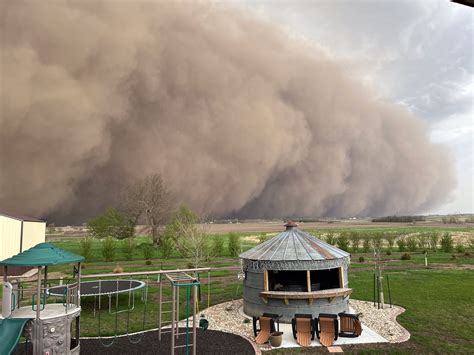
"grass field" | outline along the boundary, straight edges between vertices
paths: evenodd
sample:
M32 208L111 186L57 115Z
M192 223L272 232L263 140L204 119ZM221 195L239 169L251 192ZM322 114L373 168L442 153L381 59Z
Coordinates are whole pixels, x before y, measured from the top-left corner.
M395 247L391 255L384 255L385 265L385 274L389 275L393 302L407 309L399 318L400 323L411 333L412 337L409 342L410 350L403 346L366 346L360 349L346 349L345 352L368 353L390 353L415 351L422 353L471 353L474 346L472 338L474 328L472 320L474 316L473 306L474 275L472 266L474 261L472 246L467 246L464 252L454 252L429 251L428 256L429 268L424 267L424 256L421 249L409 253L411 260L400 260L401 255L406 252L398 252ZM136 305L134 311L119 313L116 320L115 315L102 310L100 329L102 335L127 332L127 320L130 332L157 327L158 293L156 278L151 277L147 279L149 297L144 320L144 305L140 299L141 293L137 292ZM126 261L121 250L117 249L116 262L105 262L101 254L100 241L94 241L92 256L82 271L84 275L112 272L118 262L125 272L185 268L189 266L187 261L174 254L168 259L163 259L157 250L150 265L145 264L140 246L134 251L132 260ZM213 258L202 265L213 268L211 275L211 305L242 297L242 287L236 276L239 269L238 259L225 254ZM353 252L349 276L350 287L354 290L351 297L363 300L373 300L373 272L372 253ZM99 334L99 318L93 315L94 298L83 298L82 303L81 332L82 336L92 336ZM58 246L67 250L80 253L80 244L77 238L71 237L53 242ZM252 247L259 242L258 233L241 233L242 251ZM65 266L50 267L51 276L66 275L71 269ZM447 228L430 226L425 230L415 227L417 231L410 229L409 233L432 231L445 232ZM201 308L207 306L207 285L203 283ZM120 309L125 310L129 295L120 295L119 300ZM400 233L407 233L407 226L399 227L382 227ZM149 238L141 236L137 238L137 244L149 243ZM272 351L281 354L285 353L304 354L304 350L295 349L290 352ZM181 317L185 316L184 294L181 294L182 304L180 310ZM472 234L472 228L460 227L459 232ZM101 301L103 307L108 305L108 299L104 296ZM170 290L166 289L164 297L170 298ZM226 237L224 235L216 234L212 238ZM365 262L359 262L360 257L364 258ZM339 227L339 231L349 231Z

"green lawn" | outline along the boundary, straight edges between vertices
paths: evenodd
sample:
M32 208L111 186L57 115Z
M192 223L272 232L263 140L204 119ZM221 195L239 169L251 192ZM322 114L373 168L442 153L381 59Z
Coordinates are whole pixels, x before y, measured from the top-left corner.
M467 268L474 263L473 249L468 249L466 253L428 252L429 269L424 268L424 256L421 250L410 252L411 259L404 261L399 259L404 252L393 251L391 255L383 255L386 267L385 275L389 275L393 302L404 307L408 310L399 317L399 322L413 335L409 342L419 353L472 353L474 328L472 320L474 316L473 306L474 274L472 270ZM126 272L184 268L188 268L188 262L175 253L168 259L163 259L160 251L156 251L150 266L145 264L140 246L135 247L132 260L127 261L119 246L115 262L105 262L101 253L100 241L94 241L92 258L83 266L82 274L87 275L112 272L118 263ZM242 297L242 287L236 276L239 265L238 259L225 255L211 259L203 264L214 269L211 274L211 305ZM372 300L373 294L373 254L360 252L353 255L349 274L350 286L354 290L351 297L364 300ZM129 331L138 331L143 329L143 316L145 308L138 291L135 308L130 314L123 312L117 315L117 333L127 332L127 320L129 316ZM93 336L99 333L99 318L93 315L94 298L82 298L81 336ZM157 328L158 290L155 277L149 277L148 301L144 328ZM100 331L102 335L115 334L115 316L103 310L101 314ZM349 349L345 352L368 353L406 352L401 344L399 350L393 345L386 348L371 347L367 345L364 349ZM80 244L77 238L54 242L57 246L80 254ZM200 308L207 307L207 286L203 284ZM71 266L50 267L50 272L70 273ZM254 246L257 242L245 238L241 250L246 250ZM119 300L119 308L124 310L128 301L128 295L120 295ZM181 295L180 317L185 317L184 289ZM292 349L283 352L274 351L270 353L303 354L304 350ZM150 242L149 238L142 236L136 238L138 245ZM421 227L402 228L410 232L419 231ZM108 298L102 297L102 307L108 307ZM165 298L170 298L170 289L165 289ZM358 262L361 256L365 258L364 262ZM453 227L463 231L465 227ZM225 237L225 234L213 237Z

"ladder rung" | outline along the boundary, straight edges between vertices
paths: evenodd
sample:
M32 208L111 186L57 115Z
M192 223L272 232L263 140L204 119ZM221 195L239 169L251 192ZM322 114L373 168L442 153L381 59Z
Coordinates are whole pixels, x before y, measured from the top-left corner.
M185 345L180 345L173 347L175 348L179 348L189 346L193 346L193 344L187 344L189 345L183 344Z

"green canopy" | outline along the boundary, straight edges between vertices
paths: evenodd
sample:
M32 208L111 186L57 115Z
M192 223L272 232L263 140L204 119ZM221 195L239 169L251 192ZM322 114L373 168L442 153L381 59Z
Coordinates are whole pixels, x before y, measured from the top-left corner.
M82 262L84 257L61 249L49 243L41 243L29 249L10 258L4 260L0 262L0 266L44 266L73 263Z

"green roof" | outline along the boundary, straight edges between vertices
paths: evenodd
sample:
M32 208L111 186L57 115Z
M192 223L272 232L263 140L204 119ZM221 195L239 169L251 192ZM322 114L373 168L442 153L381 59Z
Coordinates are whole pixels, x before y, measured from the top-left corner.
M0 266L44 266L73 263L82 262L84 257L61 249L49 243L41 243L29 249L10 258L4 260L0 262Z

